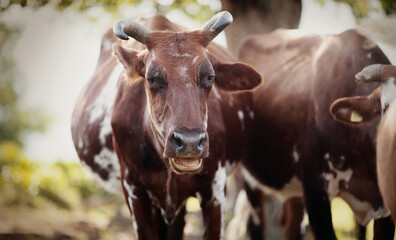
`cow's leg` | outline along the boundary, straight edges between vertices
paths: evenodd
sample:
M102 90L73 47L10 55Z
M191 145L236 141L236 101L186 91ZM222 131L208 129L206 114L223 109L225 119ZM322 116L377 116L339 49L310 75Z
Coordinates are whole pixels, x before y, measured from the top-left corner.
M124 194L130 210L132 221L132 225L136 235L139 240L159 240L158 235L156 227L154 225L151 202L146 192L142 189L138 188L124 180L122 185L124 192Z
M217 200L207 201L203 200L203 203L201 204L203 215L204 226L205 230L203 239L210 240L208 239L212 240L223 239L224 227L224 214L225 202L223 203L216 201Z
M251 240L261 240L265 239L265 196L264 192L259 189L251 187L248 183L245 183L245 188L248 200L251 207L250 212L250 216L248 220L248 230Z
M219 165L211 184L203 186L204 188L199 193L197 197L201 199L201 207L202 209L204 226L205 230L204 235L204 239L210 240L219 239L223 239L224 231L224 222L226 203L225 191L226 177L226 171L225 167L221 166L221 163L219 161Z
M321 240L330 239L336 239L332 223L330 203L327 193L324 189L323 184L323 180L318 176L313 176L312 172L307 171L303 177L303 184L304 194L307 212L309 217L309 221L315 236L315 239Z
M156 228L158 233L159 239L164 240L179 240L183 239L183 233L185 222L184 217L186 212L185 210L185 206L183 206L180 210L180 211L173 221L171 222L166 223L160 209L156 209L155 212L155 226Z
M164 220L164 219L161 213L161 209L155 207L153 211L154 211L155 216L154 217L154 226L156 227L158 235L160 240L166 240L167 233L167 229L168 227Z
M332 239L336 239L336 238L332 223L331 209L329 197L327 192L325 189L325 181L321 175L322 161L320 161L322 155L320 148L317 144L321 140L314 137L316 134L314 129L309 129L312 131L310 135L311 136L310 141L312 142L307 142L303 149L301 158L302 168L302 180L305 204L309 219L310 224L315 237L315 239L321 240Z
M284 205L283 211L282 222L284 228L283 231L283 239L288 240L300 240L302 237L301 228L301 224L303 220L304 214L304 203L302 198L296 197L297 198L292 198L287 200Z
M366 238L366 226L362 225L357 222L356 221L357 231L357 239L360 240L365 240Z
M374 240L393 240L395 231L395 225L393 221L390 216L387 217L374 220Z
M167 238L168 240L172 240L174 239L176 240L181 239L179 240L183 239L183 232L185 224L185 219L184 219L186 212L185 206L183 206L180 211L176 217L174 221L171 225L168 225L167 234Z
M331 207L327 189L325 189L325 180L322 175L325 162L323 160L324 153L320 143L327 142L321 138L313 122L307 122L307 127L306 136L308 136L302 145L301 158L300 157L301 171L301 178L303 187L304 199L309 220L309 221L316 240L332 240L337 239L334 230L332 223Z

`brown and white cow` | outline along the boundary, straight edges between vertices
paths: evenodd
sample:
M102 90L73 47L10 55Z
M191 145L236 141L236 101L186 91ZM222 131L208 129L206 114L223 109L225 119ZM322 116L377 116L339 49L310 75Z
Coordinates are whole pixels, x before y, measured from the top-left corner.
M221 239L223 232L225 201L226 165L231 164L244 157L249 140L249 134L252 123L251 93L245 92L256 88L261 82L261 76L252 68L245 64L237 63L226 50L211 42L224 28L232 22L232 16L227 12L222 12L213 17L201 30L185 31L160 14L141 21L120 21L114 25L114 32L118 39L109 30L103 37L100 56L95 73L77 101L72 120L72 133L75 146L83 164L87 165L111 189L122 187L126 199L131 212L133 225L136 235L140 239L181 239L183 234L185 204L188 196L196 196L200 199L205 227L204 239Z
M384 200L385 204L390 210L393 219L396 220L396 120L396 104L392 103L396 97L396 66L376 64L366 67L355 76L358 83L364 83L376 81L382 85L368 96L357 97L353 98L345 98L339 99L332 104L331 108L331 112L336 120L351 126L360 127L370 124L380 116L383 116L377 131L376 155L377 161L377 173L379 188Z
M262 239L263 215L259 214L262 204L254 201L258 188L277 194L286 199L303 196L312 229L316 239L336 239L333 228L330 207L330 200L338 195L348 203L360 223L366 225L370 220L387 216L389 212L385 208L378 187L376 176L375 151L375 127L351 128L334 120L329 111L331 103L340 97L364 95L373 91L378 85L376 83L356 86L353 76L365 66L375 63L388 64L388 60L376 44L352 30L336 35L323 36L303 33L293 30L278 30L268 34L248 37L242 45L239 54L240 60L253 66L262 74L267 83L253 92L254 104L254 137L251 156L243 161L245 170L243 171L249 187L247 191L254 209L250 229L258 239Z

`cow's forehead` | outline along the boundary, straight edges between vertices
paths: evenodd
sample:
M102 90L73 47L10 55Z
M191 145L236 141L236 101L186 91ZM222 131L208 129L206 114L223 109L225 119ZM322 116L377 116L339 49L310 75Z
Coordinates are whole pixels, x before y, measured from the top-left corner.
M149 65L153 66L154 65L156 69L166 73L166 75L172 75L180 73L182 75L186 75L184 74L190 73L195 75L199 69L203 62L207 61L207 56L206 51L203 47L199 53L191 51L181 52L171 48L165 50L161 49L158 50L153 48L150 52L151 60Z
M207 57L206 49L204 47L197 45L199 46L190 46L190 48L181 49L180 47L180 43L169 43L168 45L164 46L159 46L155 48L150 51L152 56L153 60L164 62L175 61L191 61L195 59L194 63L195 62L200 59L206 59Z
M175 58L173 57L181 58L185 58L206 57L206 50L204 46L204 40L200 34L196 32L157 32L152 34L155 36L150 36L148 47L155 57L168 58Z

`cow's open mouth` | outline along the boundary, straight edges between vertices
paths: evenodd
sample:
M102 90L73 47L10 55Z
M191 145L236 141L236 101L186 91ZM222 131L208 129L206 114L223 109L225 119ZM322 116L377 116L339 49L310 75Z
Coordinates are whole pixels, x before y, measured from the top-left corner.
M188 173L196 173L200 171L202 167L202 158L170 158L170 164L172 168L173 171L179 174Z

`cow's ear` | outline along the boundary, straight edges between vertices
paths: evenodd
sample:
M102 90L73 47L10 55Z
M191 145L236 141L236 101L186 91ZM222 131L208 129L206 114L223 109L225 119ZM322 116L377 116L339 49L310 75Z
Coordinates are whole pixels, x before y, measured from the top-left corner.
M381 109L380 104L368 96L360 96L358 97L351 97L341 98L334 101L330 107L330 112L334 119L350 126L354 126L358 127L370 124L381 115Z
M224 90L229 91L241 91L252 90L259 86L262 82L262 76L252 67L246 64L240 63L229 63L223 62L218 60L211 56L211 60L216 76L215 81L215 85Z
M114 43L116 44L113 44L113 50L114 54L119 62L123 65L129 77L133 79L140 78L145 76L145 60L147 55L146 52L138 52L132 49L126 48L122 46L118 43Z

